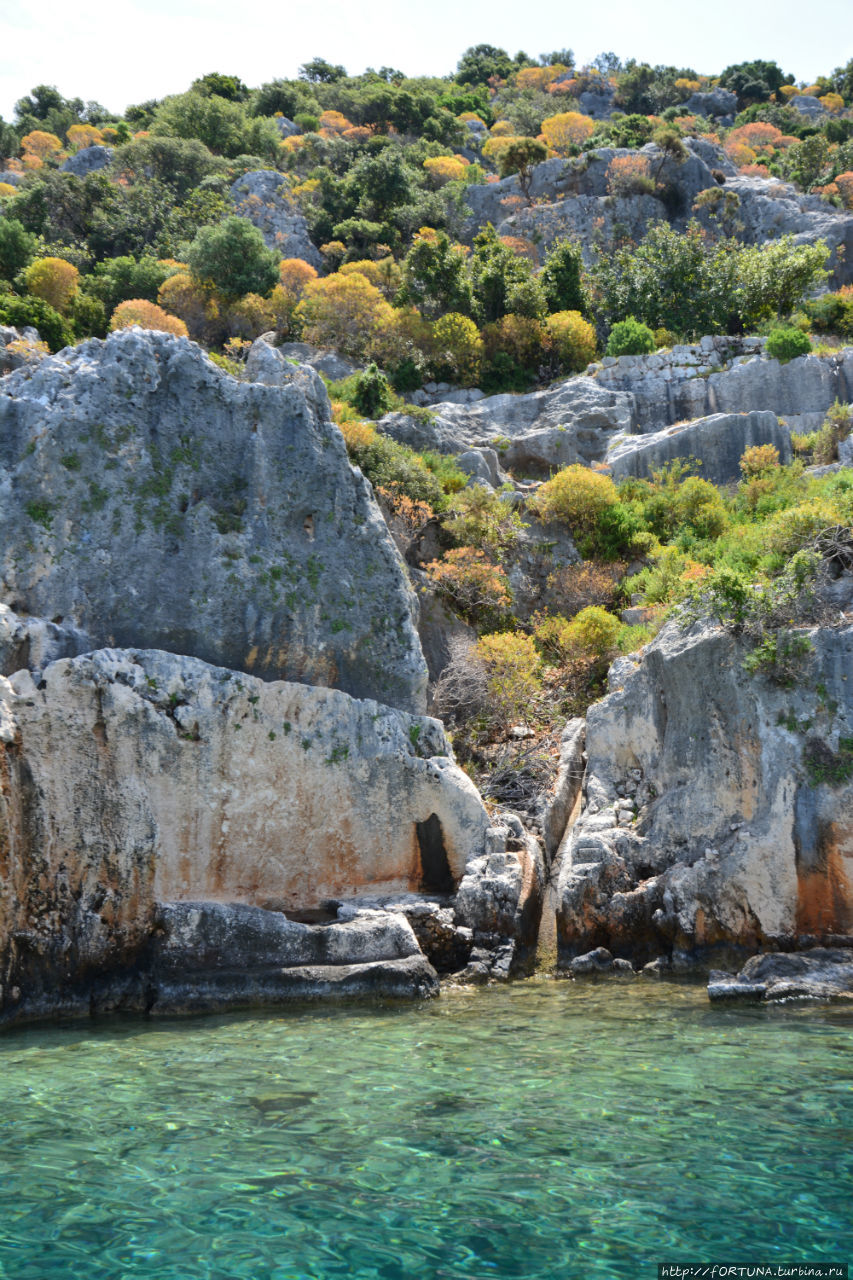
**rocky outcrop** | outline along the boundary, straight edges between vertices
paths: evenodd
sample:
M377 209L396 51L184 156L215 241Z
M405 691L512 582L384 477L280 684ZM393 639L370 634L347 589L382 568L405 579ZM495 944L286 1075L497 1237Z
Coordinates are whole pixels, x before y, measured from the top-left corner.
M319 270L323 265L322 256L310 238L306 221L297 204L289 194L289 178L276 170L253 170L244 174L233 183L230 194L237 214L246 218L261 231L269 248L275 249L283 258L301 258Z
M819 197L801 194L793 186L771 178L741 177L721 149L701 139L685 139L688 157L682 162L664 156L652 142L638 151L603 147L571 160L549 159L534 168L530 184L530 200L526 199L516 175L493 184L469 187L465 198L473 213L464 231L469 242L486 222L492 222L499 234L531 238L543 252L563 237L579 240L588 264L594 259L596 243L608 245L615 239L641 239L651 220L665 218L681 230L692 216L716 231L713 208L693 208L698 195L725 182L724 191L737 196L733 233L746 244L760 244L790 233L798 243L814 243L823 238L830 248L831 285L835 288L853 281L853 212L834 208ZM615 198L608 193L608 168L613 159L631 155L645 156L658 188L655 194Z
M61 170L81 177L107 167L112 163L114 151L111 147L93 144L68 157L61 166Z
M737 195L739 203L737 210L735 231L738 239L748 244L761 244L790 234L796 243L813 243L823 239L831 250L828 266L830 271L829 287L836 288L853 282L853 211L836 209L816 195L802 194L792 185L774 179L739 175L726 179L725 192ZM700 223L711 226L713 216L707 209L697 211Z
M190 341L158 333L128 330L87 342L0 382L0 598L19 611L87 631L93 645L160 647L268 678L334 686L416 712L425 708L426 669L415 629L416 599L367 481L351 468L320 378L310 369L278 361L274 385L238 382L212 364Z
M678 964L726 952L809 945L853 932L853 770L850 747L853 736L853 625L806 632L811 647L795 688L786 688L744 670L745 643L721 630L697 624L686 633L670 623L638 659L622 659L610 670L610 695L590 709L587 720L585 807L567 842L559 884L558 932L562 964L599 946L640 963L662 955Z
M751 957L737 975L721 971L711 971L707 992L712 1000L748 999L769 1002L807 999L824 1001L853 1000L853 954L852 939L847 939L848 948L814 948L796 953L766 953Z
M527 395L504 394L483 398L472 404L436 404L431 419L415 418L403 413L388 414L377 425L386 434L417 449L431 448L454 453L484 447L497 450L502 467L524 474L540 475L575 462L589 463L603 459L611 434L631 429L632 406L628 395L601 387L592 378L576 377Z
M0 377L17 369L38 362L47 351L47 347L41 345L38 330L28 326L19 331L13 327L0 325Z
M793 430L808 431L820 426L828 409L836 399L845 402L853 401L853 348L849 347L827 356L801 356L784 364L763 354L763 339L705 336L697 344L682 344L644 356L608 357L588 370L601 386L624 393L632 405L632 430L644 432L718 413L735 414L766 410L782 417Z
M749 413L733 414L718 414L649 434L616 437L611 443L605 460L615 480L629 476L645 478L675 459L695 459L700 465L702 478L716 485L724 485L741 479L740 459L747 448L771 443L778 450L780 462L785 466L793 459L789 427L781 424L773 412L756 410Z
M714 119L719 124L724 127L731 125L737 112L737 95L729 90L718 87L712 90L704 92L696 91L678 109L680 114L696 115Z
M345 990L387 989L376 974L280 976L283 970L407 961L390 986L429 990L431 980L397 926L377 926L385 949L361 948L357 930L311 932L286 920L283 913L332 912L336 903L379 893L422 892L452 895L496 841L475 786L456 765L440 724L335 691L261 680L160 651L103 650L50 663L34 677L24 668L0 685L0 1008L10 1015L84 1005L158 1003L161 976L166 983L163 1007L192 1006L197 987L199 1007L249 999L256 978L259 998L312 992L312 982ZM506 914L504 889L491 916ZM487 914L490 888L484 885L479 897Z
M472 948L468 965L461 975L463 980L481 982L494 978L503 980L532 963L541 919L545 874L542 852L537 840L526 832L521 819L509 812L487 833L485 853L469 862L454 901L457 918L472 931Z

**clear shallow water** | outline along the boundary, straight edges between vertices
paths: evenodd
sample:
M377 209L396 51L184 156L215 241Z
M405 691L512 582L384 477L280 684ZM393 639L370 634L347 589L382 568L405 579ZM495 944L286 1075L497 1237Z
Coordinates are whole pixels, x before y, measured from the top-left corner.
M11 1032L0 1038L0 1276L14 1280L227 1280L318 1278L522 1277L526 1280L655 1280L657 1262L853 1262L853 1010L713 1008L701 988L648 983L587 985L542 981L491 990L452 993L422 1007L295 1012L148 1023L137 1020Z

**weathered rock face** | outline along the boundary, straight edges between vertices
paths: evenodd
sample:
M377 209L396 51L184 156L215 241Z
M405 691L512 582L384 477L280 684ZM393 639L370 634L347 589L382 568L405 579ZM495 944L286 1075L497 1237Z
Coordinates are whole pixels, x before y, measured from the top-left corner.
M785 419L791 428L805 432L819 426L834 400L853 401L853 348L846 348L827 356L806 355L784 364L761 353L764 340L706 336L697 344L681 344L649 355L608 358L592 368L597 382L608 389L619 390L632 398L632 430L653 431L675 423L719 413L734 414L768 410Z
M580 240L587 262L591 262L596 241L610 242L618 228L620 234L639 241L651 220L665 218L681 229L692 216L713 227L713 213L692 207L699 193L717 186L716 173L723 176L726 191L738 195L735 233L742 242L756 245L788 233L804 244L824 239L832 251L830 260L831 284L836 288L853 280L853 213L831 207L817 196L804 195L776 179L740 177L722 150L702 139L686 139L689 156L683 163L663 158L658 148L650 143L638 152L624 149L601 148L572 160L550 159L534 168L530 186L532 205L525 199L516 176L497 183L467 188L466 198L473 215L464 231L468 240L489 220L500 234L531 237L544 251L564 237ZM661 198L650 195L615 199L607 193L607 170L613 158L640 154L648 159L651 173L661 185Z
M15 327L0 325L0 376L38 361L46 349L39 350L40 339L37 329L30 327L25 327L19 332Z
M744 451L751 446L769 444L776 446L782 464L787 466L793 455L788 426L780 424L775 414L769 411L754 411L740 414L718 414L646 435L620 436L612 441L605 459L613 477L617 479L629 476L644 478L676 458L694 458L701 464L701 478L721 486L742 478L739 463Z
M301 258L318 269L323 266L322 256L310 238L305 218L297 206L289 197L289 179L277 170L257 170L248 172L236 180L231 188L231 196L237 214L246 218L260 229L268 246L280 253L282 258L292 257Z
M99 982L106 982L114 1001L120 975L132 976L130 1000L139 1001L139 975L171 957L173 975L188 956L188 974L240 969L239 952L220 951L219 933L233 927L235 904L257 911L255 927L283 937L256 961L258 972L286 965L334 963L306 934L283 959L279 951L293 933L276 912L319 909L331 900L411 890L451 894L486 847L489 820L475 788L454 763L440 724L335 691L261 680L160 651L104 650L49 664L35 682L26 669L0 683L0 1009L61 1007ZM335 964L384 959L340 945ZM179 904L206 904L189 936ZM170 943L176 918L183 920L178 940Z
M829 261L830 287L837 288L853 281L853 265L850 260L853 243L853 214L848 210L840 210L824 202L819 196L799 193L794 186L771 178L737 176L726 180L725 190L736 194L739 198L737 238L748 244L760 244L790 233L797 243L814 243L820 239L824 239L832 251ZM699 210L699 221L710 225L708 212Z
M737 111L737 96L732 92L719 87L709 92L694 92L690 97L679 109L680 114L693 114L716 119L723 118L718 121L724 125L733 123L734 117Z
M523 473L542 474L575 462L589 463L603 458L611 434L632 429L632 405L628 395L600 387L593 378L573 377L548 389L526 395L502 394L481 399L472 405L442 403L434 407L435 418L427 423L400 413L388 414L377 424L384 433L417 449L430 448L459 453L474 447L496 448L502 466Z
M97 145L91 145L68 157L61 166L62 170L79 176L84 176L89 173L108 167L112 162L114 152L112 147Z
M853 933L853 781L839 761L847 760L845 744L853 735L853 625L810 632L813 648L796 689L783 689L743 670L744 644L723 631L697 626L685 634L670 624L638 660L620 660L610 672L611 694L590 709L587 722L585 808L568 841L559 883L558 929L562 963L599 945L639 961L662 955L700 957L720 948L794 945Z
M456 916L472 931L473 945L468 967L463 975L467 980L485 981L491 978L504 979L532 962L541 914L545 876L542 852L538 842L526 832L520 819L512 813L502 815L502 824L488 830L484 855L470 861L455 900Z
M87 342L0 382L0 597L23 613L59 620L89 633L93 645L135 645L167 649L272 679L284 678L337 687L417 712L425 707L426 669L415 631L416 600L368 484L349 464L342 438L331 421L325 388L314 371L282 363L277 386L239 383L215 367L193 343L164 334L130 330Z

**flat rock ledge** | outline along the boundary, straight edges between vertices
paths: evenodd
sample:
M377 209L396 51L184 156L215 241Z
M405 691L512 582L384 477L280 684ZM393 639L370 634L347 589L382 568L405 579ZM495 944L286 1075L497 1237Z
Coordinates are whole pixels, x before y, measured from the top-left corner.
M775 1002L794 1000L833 1001L853 1001L853 938L848 938L846 947L827 948L817 947L802 952L761 954L751 957L737 974L713 969L709 975L708 994L711 1001L744 1000Z

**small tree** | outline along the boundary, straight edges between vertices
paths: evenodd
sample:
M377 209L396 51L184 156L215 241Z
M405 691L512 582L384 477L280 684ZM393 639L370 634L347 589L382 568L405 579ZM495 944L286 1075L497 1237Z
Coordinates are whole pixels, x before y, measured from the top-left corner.
M244 218L235 215L214 226L203 227L196 236L189 249L187 260L193 275L199 281L210 281L226 298L236 298L250 292L266 296L279 280L279 257L274 251L267 248L261 232Z
M77 291L80 271L72 264L55 256L34 260L25 270L24 279L28 292L42 299L62 314L67 311Z
M580 243L562 238L556 242L547 256L538 278L545 295L550 312L586 311L587 302L582 284L583 263Z
M537 139L526 137L507 139L507 145L499 150L498 157L499 170L501 177L507 177L513 174L517 174L522 192L526 198L530 200L530 188L534 166L547 158L547 147Z
M477 642L476 653L486 668L488 692L492 701L492 708L502 726L506 727L529 711L530 704L541 686L538 655L533 641L530 636L520 633L504 633L483 635Z
M393 397L386 377L379 369L375 362L371 362L356 378L355 388L352 399L355 408L367 417L373 419L379 418L391 408Z

